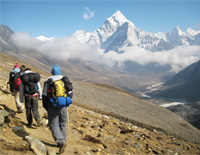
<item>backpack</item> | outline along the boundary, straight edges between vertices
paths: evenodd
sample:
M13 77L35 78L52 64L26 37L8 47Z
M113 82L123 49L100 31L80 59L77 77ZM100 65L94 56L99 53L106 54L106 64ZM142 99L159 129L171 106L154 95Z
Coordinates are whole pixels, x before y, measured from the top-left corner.
M38 82L40 81L40 74L38 73L26 73L28 74L23 74L21 77L22 82L24 85L24 90L25 94L29 94L31 95L35 94L38 90L39 89L37 83Z
M54 80L50 79L48 81L49 85L48 96L50 100L51 105L56 108L60 108L66 106L68 106L73 103L73 102L69 96L68 97L68 92L73 90L71 89L73 89L72 84L66 76L64 77L60 80L52 81Z
M26 85L24 85L24 90L25 94L30 94L31 95L35 94L38 90L39 89L37 83L31 82Z
M10 85L10 91L13 92L13 89L19 90L20 88L21 83L20 74L22 73L18 72L19 73L10 72L9 78L9 82L8 82Z
M14 85L13 76L14 73L12 72L10 72L9 77L9 82L8 82L10 86L10 91L13 92Z
M14 84L14 88L15 90L19 90L20 89L21 81L20 76L20 72L16 73L15 73L13 77Z
M72 84L68 78L69 77L64 76L62 79L63 83L64 81L66 91L68 92L73 90Z

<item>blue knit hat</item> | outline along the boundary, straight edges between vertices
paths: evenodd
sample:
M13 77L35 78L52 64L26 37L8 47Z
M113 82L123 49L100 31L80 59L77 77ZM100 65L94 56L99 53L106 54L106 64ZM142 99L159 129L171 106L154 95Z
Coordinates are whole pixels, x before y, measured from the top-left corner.
M60 66L56 65L55 64L52 68L52 72L51 70L52 75L61 75L61 70Z

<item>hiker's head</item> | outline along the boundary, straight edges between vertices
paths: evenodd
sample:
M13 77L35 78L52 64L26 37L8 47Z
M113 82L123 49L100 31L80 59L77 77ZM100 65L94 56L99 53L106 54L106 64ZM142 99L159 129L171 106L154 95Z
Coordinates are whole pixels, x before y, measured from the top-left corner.
M20 68L19 64L17 62L14 66L14 68Z
M23 71L31 71L31 69L27 68Z
M22 73L25 69L25 66L23 64L20 68L20 70Z
M61 70L60 66L56 65L55 64L52 68L52 72L51 70L52 75L61 75Z

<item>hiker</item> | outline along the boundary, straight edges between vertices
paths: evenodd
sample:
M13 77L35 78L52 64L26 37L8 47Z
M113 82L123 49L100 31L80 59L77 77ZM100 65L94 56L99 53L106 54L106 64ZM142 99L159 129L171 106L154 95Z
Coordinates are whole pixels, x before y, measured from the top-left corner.
M26 68L22 76L21 77L22 83L21 81L20 92L20 101L23 102L23 98L25 97L25 103L26 113L26 117L28 122L28 126L32 127L31 126L33 122L32 113L35 120L36 120L38 128L40 125L40 115L38 109L38 97L41 101L42 97L42 90L39 82L40 80L40 74L38 73L34 73L28 68Z
M17 113L22 113L24 108L23 102L20 102L19 97L19 93L21 82L20 76L21 72L20 74L20 69L19 69L20 67L18 63L17 62L14 66L13 70L10 73L10 75L8 84L10 84L10 91L13 92L15 100L17 111Z
M21 75L24 73L25 69L25 65L21 65L23 66L20 66L20 69Z
M52 134L59 148L59 152L60 154L64 152L66 145L66 132L67 112L67 106L69 106L72 102L71 98L73 97L72 86L69 80L65 75L64 78L61 74L61 70L60 66L56 65L54 65L51 72L52 76L48 77L46 81L44 83L43 95L42 96L43 106L46 110L48 113L48 119L50 128L52 132Z

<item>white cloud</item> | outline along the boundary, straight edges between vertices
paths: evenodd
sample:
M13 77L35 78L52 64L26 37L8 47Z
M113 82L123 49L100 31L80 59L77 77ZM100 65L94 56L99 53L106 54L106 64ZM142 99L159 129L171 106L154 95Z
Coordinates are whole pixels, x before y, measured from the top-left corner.
M11 40L15 45L26 48L31 49L35 49L41 52L42 53L47 55L52 58L66 60L70 58L81 58L84 60L90 61L92 59L98 59L98 52L99 47L100 46L81 43L74 38L72 37L61 38L57 38L47 41L41 41L33 37L26 33L17 32L12 35Z
M118 50L123 51L123 53L116 53L115 51L111 51L104 53L102 49L100 49L99 45L93 45L85 43L81 43L72 37L60 38L55 38L55 39L43 42L37 39L30 36L29 34L25 33L15 32L12 37L12 41L18 46L26 48L35 49L42 53L47 55L52 58L66 60L70 58L80 58L84 60L106 65L111 66L117 65L123 68L124 62L129 61L135 62L143 65L147 65L151 63L156 63L160 65L171 65L172 71L179 71L190 64L200 60L200 46L182 46L171 50L159 52L151 52L141 48L137 47L125 47Z
M93 17L94 17L95 12L91 12L89 8L87 7L85 7L85 11L83 17L84 19L88 20L92 18Z
M138 47L129 47L121 48L120 51L124 51L123 53L117 54L116 52L112 51L110 51L104 55L108 60L110 60L109 64L114 63L120 64L120 66L126 61L130 61L138 63L141 65L146 65L152 63L157 63L161 66L165 65L169 65L172 67L172 71L176 71L175 72L179 71L185 67L199 60L200 60L200 46L182 46L171 50L159 52L151 52L144 49L142 49Z
M13 42L18 46L26 48L32 48L37 47L40 43L40 41L31 36L27 33L19 32L15 32L12 36L11 41Z

